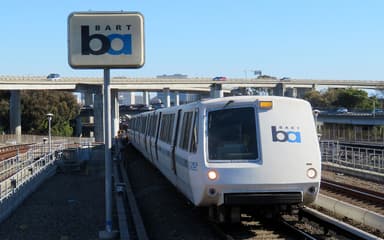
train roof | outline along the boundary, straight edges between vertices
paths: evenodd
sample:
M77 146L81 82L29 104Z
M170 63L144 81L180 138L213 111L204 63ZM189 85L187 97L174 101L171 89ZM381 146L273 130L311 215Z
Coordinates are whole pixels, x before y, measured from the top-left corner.
M182 105L170 107L168 108L163 108L152 111L145 112L139 115L145 114L149 114L155 112L174 112L175 110L182 109L194 108L204 106L209 107L213 107L217 105L221 105L227 103L231 101L237 105L238 104L257 101L257 100L262 101L272 101L279 100L277 101L299 102L304 103L305 101L308 105L309 104L308 102L302 99L293 98L289 97L275 96L228 96L230 97L215 98L209 99L205 99L198 101Z
M273 101L278 100L278 101L299 102L307 102L306 100L288 97L274 96L229 96L231 97L227 97L219 98L209 99L201 101L201 104L209 106L226 103L230 101L232 101L235 103L243 103L259 101Z

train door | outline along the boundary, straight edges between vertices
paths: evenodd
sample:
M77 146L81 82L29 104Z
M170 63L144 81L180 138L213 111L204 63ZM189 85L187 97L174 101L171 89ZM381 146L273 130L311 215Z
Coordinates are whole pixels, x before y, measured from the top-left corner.
M160 125L162 116L162 114L160 111L159 114L157 116L156 123L156 127L154 139L155 140L154 145L154 149L155 161L157 162L159 161L158 150L158 142L160 129Z
M151 161L153 161L152 148L153 129L153 125L154 113L152 113L149 115L148 122L147 139L147 145L148 149L147 149L150 162Z
M149 145L149 156L151 161L154 162L155 160L155 154L156 147L155 149L156 136L157 124L158 114L155 113L157 112L155 112L150 115L150 120L149 135L148 139Z
M145 115L145 122L144 120L145 125L143 134L144 138L144 145L146 154L148 157L149 159L149 141L148 143L149 133L150 119L151 119L149 114L147 115Z
M177 175L176 166L176 157L175 153L177 142L178 137L179 133L179 129L181 114L182 109L179 109L176 115L176 125L173 142L172 143L172 150L171 154L172 164L172 169L175 175Z

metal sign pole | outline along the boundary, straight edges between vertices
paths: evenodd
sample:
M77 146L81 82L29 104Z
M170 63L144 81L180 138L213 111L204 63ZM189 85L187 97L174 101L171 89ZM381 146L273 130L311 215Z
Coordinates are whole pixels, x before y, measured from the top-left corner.
M72 12L68 18L68 63L72 68L91 69L104 69L104 88L103 101L104 123L105 163L105 194L106 222L105 231L99 231L99 238L104 239L111 239L118 234L112 231L112 158L111 154L112 144L111 119L111 104L110 71L111 68L138 68L144 66L144 18L142 14L137 12ZM114 26L111 28L100 28L100 26ZM120 44L113 44L116 40ZM94 45L94 41L99 42Z
M112 146L111 133L111 103L110 80L110 69L105 67L104 72L104 97L103 101L104 101L103 105L104 111L104 133L105 155L105 196L106 218L106 232L111 233L112 231L112 167L111 150Z

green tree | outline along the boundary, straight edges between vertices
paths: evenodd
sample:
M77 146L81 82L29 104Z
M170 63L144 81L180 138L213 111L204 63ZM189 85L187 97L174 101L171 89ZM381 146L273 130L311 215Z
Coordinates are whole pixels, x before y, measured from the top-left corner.
M340 107L336 105L335 104L336 100L337 101L339 93L340 93L340 89L328 89L327 91L323 93L323 96L326 102L326 106L329 108L336 107Z
M9 98L10 96L9 91L0 91L0 133L5 132L8 128L9 130Z
M327 107L327 102L323 95L318 91L312 90L314 91L310 91L305 94L304 99L310 102L313 108L323 108Z
M349 88L348 89L344 89L339 91L338 96L336 100L333 104L336 106L341 106L349 108L354 108L362 102L368 99L368 95L365 91Z
M51 124L52 130L52 135L63 136L71 136L73 131L69 124L70 120L74 119L78 114L80 109L73 94L69 92L59 91L52 91L44 90L42 91L23 91L21 94L22 116L21 115L23 132L30 134L47 134L48 124L47 113L54 113Z
M376 105L378 102L376 98L369 98L367 92L363 90L348 88L349 89L345 89L339 90L336 101L334 101L333 105L337 107L337 106L341 106L346 107L352 109L367 110L371 110L373 109L374 101Z
M349 88L347 89L329 89L322 93L315 91L311 91L306 94L304 98L310 102L313 107L326 108L332 108L345 107L349 109L364 110L374 110L372 108L381 106L378 98L374 96L373 97L369 97L367 92L363 90Z

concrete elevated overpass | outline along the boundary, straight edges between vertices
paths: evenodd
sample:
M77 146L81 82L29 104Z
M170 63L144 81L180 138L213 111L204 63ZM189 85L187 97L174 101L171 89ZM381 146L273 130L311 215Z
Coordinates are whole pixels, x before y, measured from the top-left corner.
M384 89L384 80L373 81L371 80L347 80L295 79L281 80L270 78L242 79L243 78L233 79L229 79L225 81L214 81L209 78L188 78L184 79L150 78L132 78L116 77L111 79L111 89L138 91L151 90L160 90L167 88L177 91L209 91L212 84L221 84L223 88L242 87L252 87L275 88L282 84L286 88L313 88L319 86L334 88L344 88L379 89ZM35 90L43 89L80 90L87 86L99 86L103 84L103 78L72 77L64 78L54 81L49 80L45 77L11 76L0 76L0 90L20 90L24 89Z
M341 88L380 89L384 89L384 81L354 80L324 80L302 79L292 79L280 80L272 78L240 79L228 79L224 81L214 81L210 78L188 78L184 79L162 78L135 78L116 77L111 78L112 112L112 116L114 124L112 132L117 133L119 120L118 109L118 91L142 91L148 95L148 91L163 91L166 98L165 105L170 107L170 91L183 92L210 92L210 97L219 97L223 96L223 92L228 92L232 89L238 87L251 87L272 89L273 95L297 97L301 96L307 91L318 87ZM81 77L66 77L53 81L48 79L44 76L0 76L0 90L11 90L10 109L10 120L11 132L21 136L21 123L20 90L64 90L82 92L92 96L94 95L93 102L95 113L95 137L97 141L103 141L102 114L102 86L104 82L103 78ZM92 97L86 97L86 99L92 99Z

